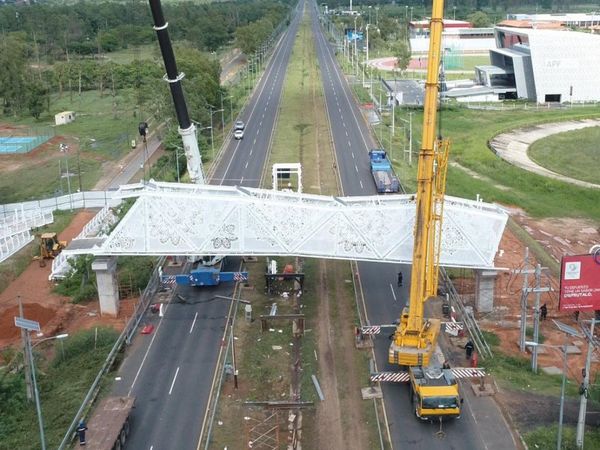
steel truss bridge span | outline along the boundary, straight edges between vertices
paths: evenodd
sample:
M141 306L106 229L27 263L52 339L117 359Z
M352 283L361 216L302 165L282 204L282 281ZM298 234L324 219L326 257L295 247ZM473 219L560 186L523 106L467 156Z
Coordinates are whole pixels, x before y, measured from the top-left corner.
M99 256L124 255L295 255L307 257L401 263L411 263L416 198L412 195L387 195L356 197L336 197L240 187L151 182L144 184L122 186L116 196L124 199L136 197L135 203L111 233L101 238L84 236L74 240L65 251L67 255L91 254ZM442 238L441 265L452 267L491 268L508 218L507 212L497 205L445 196Z

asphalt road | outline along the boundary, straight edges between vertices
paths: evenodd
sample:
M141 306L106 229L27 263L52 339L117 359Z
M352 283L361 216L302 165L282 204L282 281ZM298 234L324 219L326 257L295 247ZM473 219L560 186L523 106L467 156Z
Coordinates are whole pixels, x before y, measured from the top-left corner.
M335 59L334 52L335 46L328 42L318 22L318 14L312 3L311 13L319 63L322 74L325 96L344 194L348 196L376 194L374 183L370 172L368 151L376 145L370 135L369 129L352 95L349 87ZM453 449L514 448L514 446L488 447L483 438L482 428L474 421L467 389L461 390L467 398L461 419L444 423L445 436L441 439L436 434L440 426L417 420L409 405L409 388L405 385L382 384L386 414L390 429L393 448L430 449ZM410 281L410 268L396 265L373 263L359 263L358 271L370 324L388 324L399 318L402 309L406 303ZM398 370L387 363L388 337L383 335L375 340L375 355L378 370ZM398 288L396 284L399 269L404 273L404 287ZM503 429L503 424L497 422L493 425L506 437L511 431Z
M209 398L211 386L231 302L213 299L215 295L232 296L233 285L224 284L217 287L202 288L180 287L176 290L187 302L171 302L166 307L162 318L148 314L146 322L156 325L153 334L136 336L118 373L112 389L112 395L132 395L136 397L136 407L133 412L131 433L126 448L155 450L166 449L190 450L197 448ZM296 13L288 29L281 38L253 95L238 118L246 123L245 137L240 141L230 140L211 180L211 184L218 184L257 187L261 178L276 120L284 77L300 18ZM240 260L228 259L226 270L236 270Z

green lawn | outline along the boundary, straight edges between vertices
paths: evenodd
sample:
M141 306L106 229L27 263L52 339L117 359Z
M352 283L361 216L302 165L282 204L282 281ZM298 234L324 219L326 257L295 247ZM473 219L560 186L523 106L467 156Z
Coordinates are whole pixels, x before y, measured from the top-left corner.
M584 118L594 118L600 116L600 108L596 107L575 108L565 110L508 109L501 111L468 110L461 107L448 107L440 113L443 135L451 140L451 159L485 177L478 180L459 168L448 167L447 194L474 199L479 193L485 201L517 206L522 208L535 217L585 217L600 221L600 191L582 188L534 174L509 164L497 156L488 148L487 143L492 137L507 130L545 122L554 122ZM422 111L416 111L413 115L413 166L409 167L406 161L398 161L397 171L401 174L409 192L415 189L416 155L419 149L422 124ZM408 119L407 111L396 109L396 124L400 123L399 118ZM572 143L564 147L566 153L572 153L577 145Z
M113 98L107 90L101 97L98 91L85 91L81 95L65 93L61 98L55 95L51 100L51 114L46 114L36 121L32 118L25 118L12 124L34 128L51 126L54 121L54 113L66 110L76 111L76 120L72 123L54 128L55 137L52 144L37 148L32 159L31 154L19 155L7 155L0 163L12 162L22 165L16 170L3 170L3 175L0 179L0 204L50 197L61 192L67 194L69 190L66 167L69 166L71 192L76 192L79 188L78 165L81 170L81 187L85 190L92 189L102 175L103 162L119 160L131 150L130 141L138 137L137 127L140 119L134 115L132 91L122 90ZM72 149L67 153L59 153L58 146L59 142L69 143ZM78 160L76 139L79 139L80 154ZM63 172L63 179L58 175Z
M598 145L600 138L600 127L593 127L580 130L561 133L553 135L535 142L529 149L529 156L540 165L555 172L587 182L599 183L598 170L600 166L600 149Z
M42 354L38 353L40 349L36 347L36 366L37 380L48 448L57 448L62 438L85 396L117 337L117 333L113 329L99 328L96 340L94 330L84 331L73 334L59 343L49 341L48 346L55 346L54 359L50 361L45 360ZM15 372L0 371L0 449L40 449L40 445L35 405L26 401L24 375L22 369Z
M137 46L133 46L113 52L107 53L104 54L105 59L119 64L125 64L141 60L150 60L155 57L159 57L159 49L158 44L150 44Z
M488 55L469 55L467 56L461 56L457 58L457 62L460 63L458 67L448 67L447 70L453 70L474 71L475 66L486 65L490 65L490 59Z

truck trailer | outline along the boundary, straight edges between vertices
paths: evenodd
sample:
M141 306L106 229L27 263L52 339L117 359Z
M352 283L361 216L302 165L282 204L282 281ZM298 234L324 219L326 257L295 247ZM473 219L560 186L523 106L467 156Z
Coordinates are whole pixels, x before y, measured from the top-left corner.
M130 414L134 406L135 397L107 397L101 401L88 422L86 436L86 448L90 450L120 450L125 446L130 430L131 423L130 418Z
M380 149L373 149L369 151L371 171L378 193L399 193L400 189L400 183L387 156L386 150Z

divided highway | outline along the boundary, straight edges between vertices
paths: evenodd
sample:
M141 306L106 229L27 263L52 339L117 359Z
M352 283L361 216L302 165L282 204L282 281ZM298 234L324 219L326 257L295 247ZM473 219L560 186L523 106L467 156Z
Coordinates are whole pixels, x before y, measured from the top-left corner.
M325 97L344 196L377 195L370 171L368 151L376 146L371 136L369 128L335 59L334 47L328 42L319 23L316 3L311 3L310 13L324 88ZM482 431L474 419L470 406L470 396L465 386L462 391L466 398L461 419L444 423L445 438L441 439L436 435L440 425L419 421L410 407L408 386L400 384L382 384L386 416L390 431L390 438L394 448L429 449L477 449L488 448L482 437ZM391 323L398 319L407 300L410 281L410 268L390 264L358 263L359 277L369 322L373 325ZM386 335L380 335L375 341L375 354L378 371L391 370L386 360L389 343ZM400 288L396 286L398 270L404 273L404 286ZM511 434L502 423L497 423L497 429L506 436Z
M132 427L126 448L152 450L170 449L189 450L198 448L223 335L230 310L230 301L215 299L215 295L232 296L232 285L202 288L180 287L176 293L186 301L174 300L166 306L163 317L147 318L157 326L152 335L137 335L118 373L111 395L131 395L136 397L136 407L132 415ZM296 8L288 29L282 36L254 93L238 118L246 123L245 137L240 141L229 140L211 180L212 184L258 187L261 179L275 125L285 74L301 15ZM230 258L226 270L236 270L240 262Z

